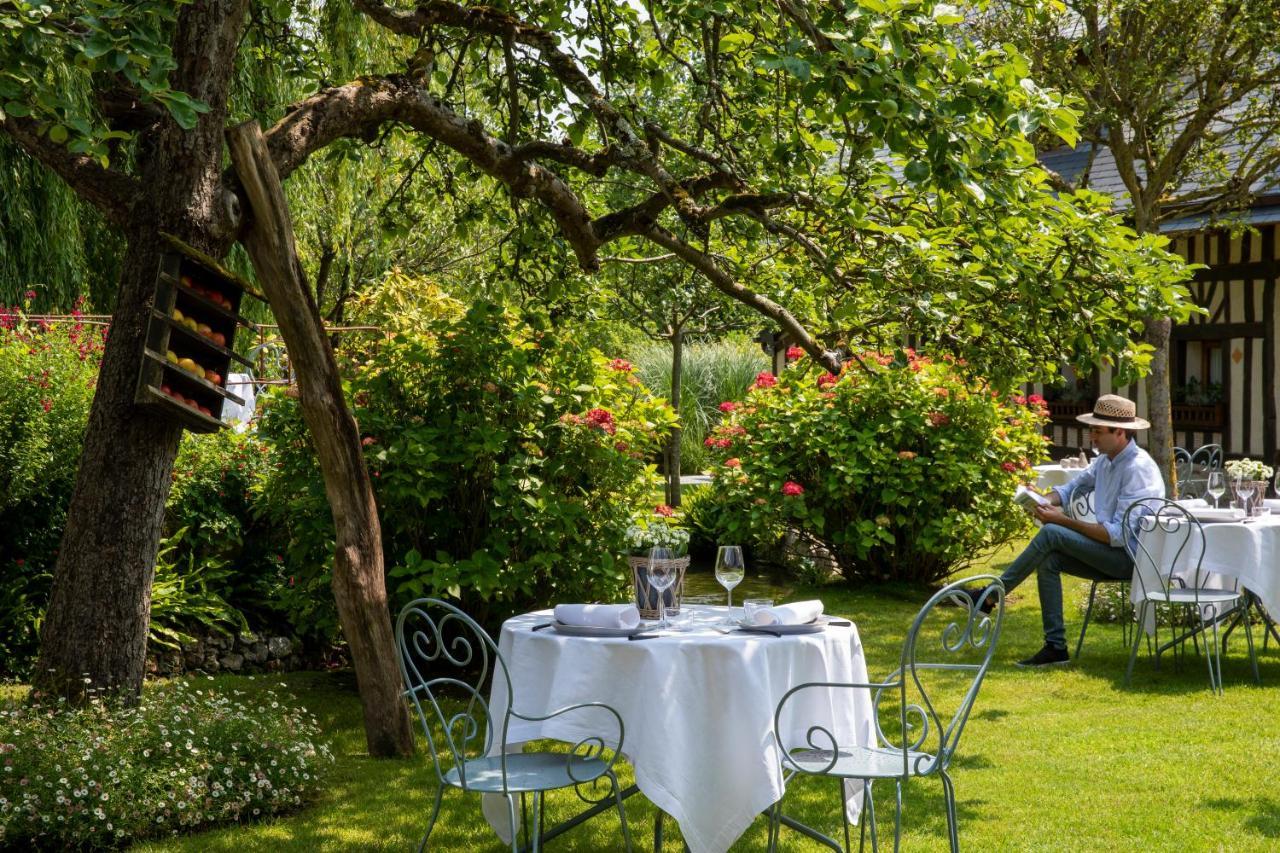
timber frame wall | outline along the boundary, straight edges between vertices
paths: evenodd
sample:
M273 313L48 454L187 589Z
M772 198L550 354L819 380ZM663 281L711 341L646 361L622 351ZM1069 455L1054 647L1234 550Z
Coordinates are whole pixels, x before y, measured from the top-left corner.
M1277 461L1277 377L1280 355L1276 348L1277 310L1276 288L1280 279L1280 225L1268 223L1234 238L1227 231L1208 231L1173 236L1170 248L1191 262L1208 266L1196 272L1189 287L1196 303L1209 311L1175 327L1171 337L1171 381L1178 386L1191 377L1210 379L1201 375L1210 358L1205 353L1217 347L1223 395L1221 423L1174 424L1176 445L1192 450L1207 443L1221 444L1228 457L1249 456L1271 464ZM1142 382L1113 387L1109 367L1099 368L1098 394L1117 393L1136 401L1140 417L1147 413L1146 394ZM1087 428L1058 421L1045 428L1056 446L1075 449L1088 443Z

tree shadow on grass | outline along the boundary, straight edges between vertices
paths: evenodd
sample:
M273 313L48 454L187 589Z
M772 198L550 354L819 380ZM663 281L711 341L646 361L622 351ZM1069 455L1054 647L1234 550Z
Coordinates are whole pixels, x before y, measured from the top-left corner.
M1251 799L1223 798L1204 801L1203 806L1234 813L1250 810L1256 812L1244 819L1244 826L1253 832L1268 838L1280 838L1280 802L1265 796L1256 796Z

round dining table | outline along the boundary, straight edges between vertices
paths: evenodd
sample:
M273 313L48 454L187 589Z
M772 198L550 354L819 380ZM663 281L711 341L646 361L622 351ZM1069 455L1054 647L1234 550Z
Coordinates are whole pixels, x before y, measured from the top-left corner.
M738 631L726 607L686 605L670 629L648 639L570 635L546 624L554 619L550 610L510 618L503 626L498 646L509 667L515 711L537 717L576 703L601 702L616 710L624 722L623 754L634 770L636 787L656 806L676 820L691 853L724 853L748 828L756 817L781 798L785 789L774 731L774 711L788 689L805 682L868 682L867 671L857 627L844 620L815 633L775 635ZM870 691L807 691L789 702L785 736L800 743L811 724L825 727L843 744L865 746L876 744ZM512 751L525 741L552 739L574 744L604 732L573 713L542 722L511 720L507 748ZM508 834L506 803L492 795L485 801L485 815L501 837ZM489 705L498 719L511 702L503 679L495 679ZM861 802L861 782L846 785L846 808L854 821Z
M1135 605L1141 602L1144 579L1148 588L1158 588L1158 580L1149 574L1145 578L1139 577L1140 572L1158 571L1161 577L1168 577L1171 573L1189 585L1195 583L1195 559L1201 558L1201 587L1216 589L1234 588L1237 583L1255 596L1258 604L1273 622L1280 614L1280 513L1273 513L1245 521L1202 521L1203 549L1177 546L1186 537L1160 529L1148 530L1141 534L1146 556L1136 562L1131 592ZM1187 507L1195 515L1199 504L1192 504ZM1214 514L1206 511L1200 513L1209 519ZM1148 632L1154 627L1149 619Z

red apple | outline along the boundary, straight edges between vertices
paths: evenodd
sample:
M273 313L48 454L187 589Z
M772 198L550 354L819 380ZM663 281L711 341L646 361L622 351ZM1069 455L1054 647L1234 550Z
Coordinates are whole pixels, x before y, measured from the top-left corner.
M167 385L162 385L159 390L166 395L172 395L172 389Z
M226 347L226 338L221 332L214 332L208 336L211 341L221 347Z
M231 300L225 296L221 296L221 302L222 306L228 310L233 310L233 304Z
M203 414L208 417L212 417L212 413L210 409L204 406L198 406L198 410Z
M221 384L221 378L219 374L212 370L206 369L204 372L204 378L213 384L217 385Z

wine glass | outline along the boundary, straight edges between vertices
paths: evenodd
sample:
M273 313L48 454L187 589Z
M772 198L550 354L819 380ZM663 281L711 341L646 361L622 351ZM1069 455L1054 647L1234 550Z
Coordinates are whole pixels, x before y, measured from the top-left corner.
M732 589L742 582L745 576L745 564L741 547L734 545L726 545L718 548L715 564L715 576L718 582L726 589L728 597L728 607L732 609Z
M1238 477L1233 481L1234 492L1244 512L1245 521L1250 518L1250 512L1254 497L1255 497L1253 485L1247 480L1242 477Z
M1214 498L1214 505L1216 509L1219 505L1220 499L1226 492L1226 478L1224 473L1220 471L1212 471L1208 476L1206 493Z
M658 628L667 628L670 624L666 618L665 605L665 594L676 582L679 572L672 549L663 547L652 547L648 553L647 575L650 587L657 592L657 602L659 615Z

